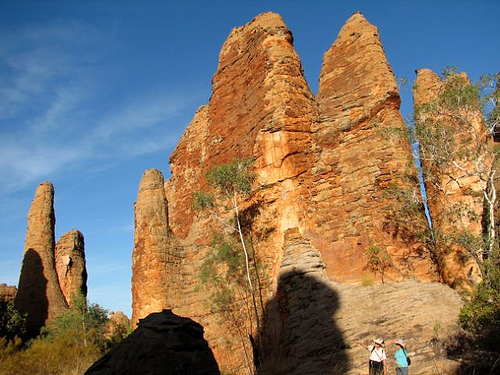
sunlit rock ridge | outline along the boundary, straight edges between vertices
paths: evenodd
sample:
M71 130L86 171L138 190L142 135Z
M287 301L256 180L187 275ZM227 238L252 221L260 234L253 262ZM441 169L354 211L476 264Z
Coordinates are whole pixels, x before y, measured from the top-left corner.
M442 284L419 289L420 282L432 283L441 281L427 248L418 238L428 227L423 205L410 215L405 214L405 195L419 197L418 178L410 145L405 136L405 124L399 111L400 101L396 78L386 58L377 29L359 13L353 14L342 28L336 40L324 56L317 97L312 93L304 76L299 57L293 46L293 38L280 15L265 12L243 26L233 29L221 49L218 67L212 81L212 94L208 104L199 108L170 157L171 178L161 187L163 178L158 170L147 170L141 182L135 209L135 241L132 284L134 321L166 308L200 322L205 327L207 339L221 368L243 373L252 363L251 343L243 332L250 332L268 345L279 337L279 345L285 345L282 355L297 359L297 353L310 348L311 373L335 374L350 368L353 374L365 364L365 356L356 349L346 349L352 342L379 334L406 334L412 329L372 300L374 295L387 291L414 315L407 317L408 325L429 314L419 301L443 304L443 314L439 316L441 326L446 327L454 321L462 303L456 293ZM249 319L243 307L235 318L239 323L231 324L214 310L208 289L200 284L199 272L210 251L213 234L222 231L219 222L210 215L191 208L195 191L207 190L205 175L212 166L250 157L255 157L256 191L249 199L240 201L242 215L252 220L247 223L253 246L265 268L262 290L261 333ZM388 264L383 274L371 272L367 266L367 253L375 248ZM316 337L295 327L308 327L307 319L334 319L337 313L339 322L324 322L324 330L315 329ZM307 374L304 364L281 358L288 366L286 374ZM416 346L428 342L433 332L421 328L414 336ZM421 361L430 365L431 351L422 351ZM388 321L383 330L374 323L378 318ZM400 294L386 288L395 283L401 287ZM394 308L394 300L383 299L388 308ZM403 296L410 293L418 297L406 300ZM369 288L359 286L367 282L376 284ZM356 319L349 322L349 316L354 310ZM377 317L372 311L377 304ZM352 329L356 325L365 331Z

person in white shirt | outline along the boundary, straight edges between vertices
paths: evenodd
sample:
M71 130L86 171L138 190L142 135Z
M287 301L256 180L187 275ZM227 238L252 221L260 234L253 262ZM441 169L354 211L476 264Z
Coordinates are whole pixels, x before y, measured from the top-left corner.
M374 341L373 339L374 345L369 345L367 348L370 354L369 359L369 375L387 375L387 359L386 352L384 348L384 341L380 338L376 338Z

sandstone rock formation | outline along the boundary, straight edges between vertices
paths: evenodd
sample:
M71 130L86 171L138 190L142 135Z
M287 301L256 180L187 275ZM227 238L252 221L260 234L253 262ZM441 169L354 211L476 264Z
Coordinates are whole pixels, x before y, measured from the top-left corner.
M190 319L177 316L168 309L161 312L150 314L139 322L138 328L86 371L87 375L107 374L140 375L138 374L159 375L215 375L220 373L212 352L203 337L203 327Z
M349 364L349 369L345 374L354 375L367 373L367 363L368 353L359 343L365 345L372 344L373 338L380 337L385 339L388 354L389 374L395 367L394 358L395 346L391 343L401 337L405 340L412 363L410 370L412 374L457 374L460 362L448 359L443 344L457 334L456 319L463 302L458 292L445 285L438 283L422 283L414 281L405 281L400 283L382 284L364 287L337 283L332 283L331 287L339 295L338 308L335 319L346 345L345 354Z
M87 296L87 275L84 248L84 241L83 234L75 229L62 235L57 243L55 247L55 255L56 269L60 286L66 301L70 307L72 307L75 296L80 295Z
M222 370L245 372L252 367L251 344L246 335L287 343L283 349L288 357L303 358L301 350L317 356L307 363L311 369L323 368L335 361L341 370L349 360L343 345L346 339L341 327L325 317L341 310L338 283L357 285L364 283L399 282L406 280L437 281L439 277L427 249L419 237L429 229L420 197L418 178L410 146L404 135L405 125L399 112L400 100L395 77L386 59L376 28L357 12L349 19L331 48L325 53L317 98L311 93L303 74L299 57L293 47L293 38L280 16L264 12L246 25L232 30L221 50L218 69L213 78L213 92L208 105L199 108L170 158L171 178L160 188L162 177L157 171L146 171L141 182L136 207L136 223L132 286L134 322L152 312L167 308L200 322ZM271 320L278 332L256 332L256 326L247 310L248 296L237 297L241 307L235 315L240 322L233 324L214 307L209 287L200 284L199 273L210 252L214 234L226 233L222 221L234 218L218 206L217 217L191 209L195 191L208 191L205 175L212 166L250 157L255 158L256 190L250 198L239 202L246 236L265 271L260 290L262 301L260 319ZM304 334L312 349L303 348L293 336L310 303L316 307L310 321L311 333L323 327L317 339ZM370 268L369 251L375 251L383 265L382 269ZM332 337L330 357L321 349L326 337ZM454 304L447 322L456 318L459 306ZM289 371L300 373L305 368L298 365ZM411 309L417 318L421 312Z
M131 328L131 321L121 310L116 312L111 312L108 317L109 319L107 323L106 328L104 335L104 339L112 341L121 338L128 333Z
M345 351L346 345L344 336L338 326L336 316L340 307L340 295L327 276L324 263L319 252L305 239L300 234L294 227L285 233L284 252L278 278L278 284L276 296L268 302L266 309L265 328L261 334L268 352L263 353L263 364L257 369L259 374L285 373L290 374L344 374L349 367Z
M62 237L58 247L59 252L56 259L54 197L54 188L50 182L43 182L37 188L28 216L28 221L23 260L17 294L14 302L17 309L22 313L27 313L26 327L28 336L35 336L41 327L56 316L66 311L69 306L68 302L63 291L70 295L79 288L86 297L86 278L85 261L83 245L83 236L78 232L72 232ZM56 270L56 260L59 265Z
M55 259L54 255L55 241L54 236L55 218L53 206L54 196L54 190L51 182L45 182L38 185L28 216L28 224L24 252L24 256L15 304L19 311L27 314L27 332L34 333L48 321L64 311L68 306L61 291L55 267Z
M459 363L446 359L441 350L441 342L455 334L456 315L463 303L458 293L445 285L434 283L419 283L414 281L368 286L358 286L333 282L326 276L324 264L318 251L293 228L285 234L284 254L278 278L278 290L275 297L268 302L265 333L266 347L270 349L257 373L262 374L284 373L289 374L364 374L367 370L367 354L365 347L376 337L385 338L389 355L389 367L393 367L393 355L396 348L389 343L401 337L405 338L413 362L412 373L427 374L437 369L443 373L451 373L459 367Z
M421 145L422 163L430 215L435 232L441 237L466 231L475 236L481 237L484 230L481 219L484 215L484 192L487 182L479 178L481 174L477 173L477 165L471 160L459 160L463 157L459 153L451 155L450 166L443 170L437 167L438 160L432 156L432 151ZM459 246L451 244L447 245L448 253L443 255L442 264L442 277L447 284L466 289L470 286L470 278L476 276L478 266L467 250ZM423 110L426 103L438 103L438 95L445 87L448 82L442 82L439 76L428 69L419 69L417 73L414 89L414 103L418 121L424 121L423 116L427 116ZM468 126L477 135L485 134L480 112L462 113L460 117L468 122L467 126L445 113L432 119L434 127L443 126L447 128L450 137L455 137L457 145L461 144L463 138L469 140L466 134ZM461 146L465 149L478 146L474 140L470 139L470 144ZM486 168L491 169L491 162L485 158ZM462 166L474 174L470 174L461 168ZM461 77L467 82L467 77L462 73ZM461 167L452 166L453 161Z
M330 278L339 281L359 281L365 266L364 254L370 246L375 246L391 258L391 266L388 271L395 280L411 277L426 280L432 279L429 263L422 245L416 238L417 232L426 230L427 224L422 210L403 216L403 206L420 193L417 189L417 175L409 145L405 138L405 124L399 112L400 100L395 77L385 57L377 29L357 12L347 22L341 30L335 42L324 56L317 99L321 116L319 122L315 127L315 138L318 149L316 163L313 173L315 180L311 187L312 197L310 204L315 208L311 214L311 221L315 221L321 239L313 241L322 253ZM402 191L406 193L401 200L397 198Z
M10 301L14 300L15 297L17 293L17 287L15 286L10 286L4 283L3 283L1 284L0 285L0 300Z
M167 262L174 260L168 257L168 226L167 203L163 186L164 184L163 177L158 170L149 170L144 173L139 189L138 197L135 206L135 243L132 263L133 277L132 281L133 317L136 321L152 312L161 311L168 303L169 286L165 279L167 272Z

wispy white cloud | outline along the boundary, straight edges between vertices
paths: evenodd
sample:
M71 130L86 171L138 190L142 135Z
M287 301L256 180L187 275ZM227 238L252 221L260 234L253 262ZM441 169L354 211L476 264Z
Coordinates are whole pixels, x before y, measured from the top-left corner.
M2 41L0 47L0 98L4 104L0 109L0 119L7 119L17 115L25 110L24 106L28 104L49 102L51 96L51 91L61 83L59 80L75 74L75 70L82 69L82 57L75 53L75 45L90 44L92 36L97 33L92 26L73 22L69 23L12 30L2 30ZM93 54L85 54L86 58L94 59Z
M168 123L196 99L190 94L169 93L155 87L126 96L117 94L114 98L104 97L114 90L107 86L103 78L112 67L105 64L93 51L102 41L96 41L94 26L71 23L8 32L0 48L0 100L4 105L0 106L0 178L5 182L0 190L7 191L49 179L71 167L97 163L100 169L106 168L107 162L115 163L118 158L124 159L167 149L176 143L180 135L179 124L174 128ZM79 49L72 45L77 40Z
M166 148L177 141L179 136L179 125L177 129L168 122L193 102L195 98L191 95L178 95L152 92L145 96L132 98L102 118L89 136L88 141L94 144L108 144L112 152L124 153L130 157L146 153L155 152Z
M7 191L16 189L25 185L45 179L59 169L71 163L84 157L85 152L77 148L63 145L51 139L41 140L32 134L27 134L25 139L18 136L8 136L0 140L0 177L4 183L1 189Z

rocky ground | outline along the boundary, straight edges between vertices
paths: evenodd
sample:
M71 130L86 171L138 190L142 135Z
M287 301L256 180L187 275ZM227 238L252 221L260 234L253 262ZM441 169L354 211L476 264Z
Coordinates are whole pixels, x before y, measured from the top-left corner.
M412 359L411 374L454 374L460 364L445 358L441 344L456 332L456 320L462 304L462 300L458 293L443 284L408 281L395 284L382 284L364 287L360 286L335 285L340 301L338 310L334 318L344 336L347 357L350 362L351 369L348 374L366 374L368 353L361 345L355 344L360 341L367 345L375 336L385 338L389 362L390 374L394 366L393 355L397 347L391 342L402 337L408 345L408 353Z

